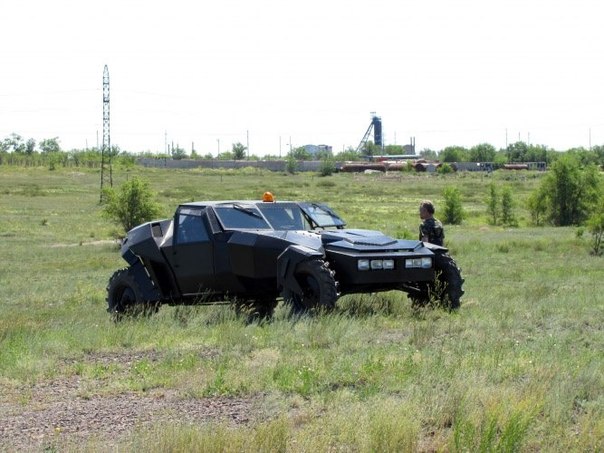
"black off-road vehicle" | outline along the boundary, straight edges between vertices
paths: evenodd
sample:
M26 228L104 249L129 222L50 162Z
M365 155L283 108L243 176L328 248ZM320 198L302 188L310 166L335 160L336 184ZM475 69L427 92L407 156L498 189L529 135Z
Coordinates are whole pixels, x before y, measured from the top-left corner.
M281 297L297 312L322 308L333 308L339 295L394 290L405 291L416 306L435 301L452 309L459 308L463 281L458 267L445 248L415 240L394 239L376 231L345 228L345 222L327 205L307 202L273 202L268 193L265 201L211 201L180 204L172 219L145 223L129 231L120 252L130 266L114 273L108 283L108 311L118 319L121 315L156 311L160 305L199 304L229 302L251 309L258 316L270 316Z

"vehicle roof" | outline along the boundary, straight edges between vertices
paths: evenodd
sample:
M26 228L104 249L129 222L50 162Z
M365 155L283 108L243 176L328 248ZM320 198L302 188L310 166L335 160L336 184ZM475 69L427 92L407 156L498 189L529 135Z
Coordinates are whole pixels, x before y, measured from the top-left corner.
M182 203L178 206L196 207L203 206L215 206L225 204L264 204L268 205L273 204L297 204L305 202L289 201L264 202L261 200L214 200L212 201L199 201Z

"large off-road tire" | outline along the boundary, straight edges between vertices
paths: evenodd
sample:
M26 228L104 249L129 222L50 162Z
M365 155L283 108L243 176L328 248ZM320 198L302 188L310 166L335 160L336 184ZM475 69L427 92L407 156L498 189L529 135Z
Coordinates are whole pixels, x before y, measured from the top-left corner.
M107 288L107 295L108 311L116 322L127 316L135 317L142 315L149 315L157 312L158 304L147 301L143 299L139 284L137 283L135 279L129 272L127 268L115 272L110 279Z
M419 292L410 294L409 296L415 308L431 304L437 304L443 307L451 310L455 310L459 308L461 304L461 298L464 294L463 287L464 280L461 275L461 270L453 259L448 253L435 253L435 261L436 281L429 283L423 283L418 286Z
M417 292L409 293L408 296L412 303L412 307L417 309L426 306L430 304L432 292L432 283L428 282L421 282L415 285Z
M439 298L444 307L451 309L458 309L461 304L461 298L464 294L463 287L464 280L461 274L461 270L451 256L446 253L436 253L436 269L441 272L438 276L441 288Z
M334 308L338 296L337 287L337 283L334 277L336 273L329 268L327 263L321 259L311 259L299 263L295 273L295 277L303 292L302 295L296 293L289 288L284 288L283 295L285 303L290 305L293 313L298 314L304 313L310 310L329 310Z

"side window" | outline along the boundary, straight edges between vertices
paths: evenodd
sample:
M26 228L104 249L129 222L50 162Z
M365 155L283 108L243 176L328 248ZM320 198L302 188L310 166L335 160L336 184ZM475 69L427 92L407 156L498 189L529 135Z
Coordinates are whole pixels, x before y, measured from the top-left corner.
M180 244L185 243L203 242L209 240L208 234L204 224L203 224L200 211L187 210L180 211L178 218L177 235L176 242Z

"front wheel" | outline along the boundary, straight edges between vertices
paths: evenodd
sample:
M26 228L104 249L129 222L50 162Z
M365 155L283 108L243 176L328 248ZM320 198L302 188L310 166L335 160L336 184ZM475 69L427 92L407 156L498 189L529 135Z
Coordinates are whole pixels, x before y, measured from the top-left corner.
M451 310L455 310L459 308L461 304L461 298L464 294L463 287L464 280L461 275L461 270L451 256L446 253L435 253L435 269L436 277L434 281L421 283L417 286L417 291L409 295L413 305L416 308L430 304L437 304Z
M119 321L125 316L136 316L155 313L159 309L157 305L143 299L140 287L127 268L115 272L109 281L107 288L107 295L108 311L112 316L114 320Z
M315 309L333 309L338 298L337 287L337 283L334 278L335 272L329 268L327 262L321 259L311 259L298 264L295 274L296 280L302 290L302 294L298 294L290 288L284 288L283 295L285 303L290 305L294 313L303 313Z

